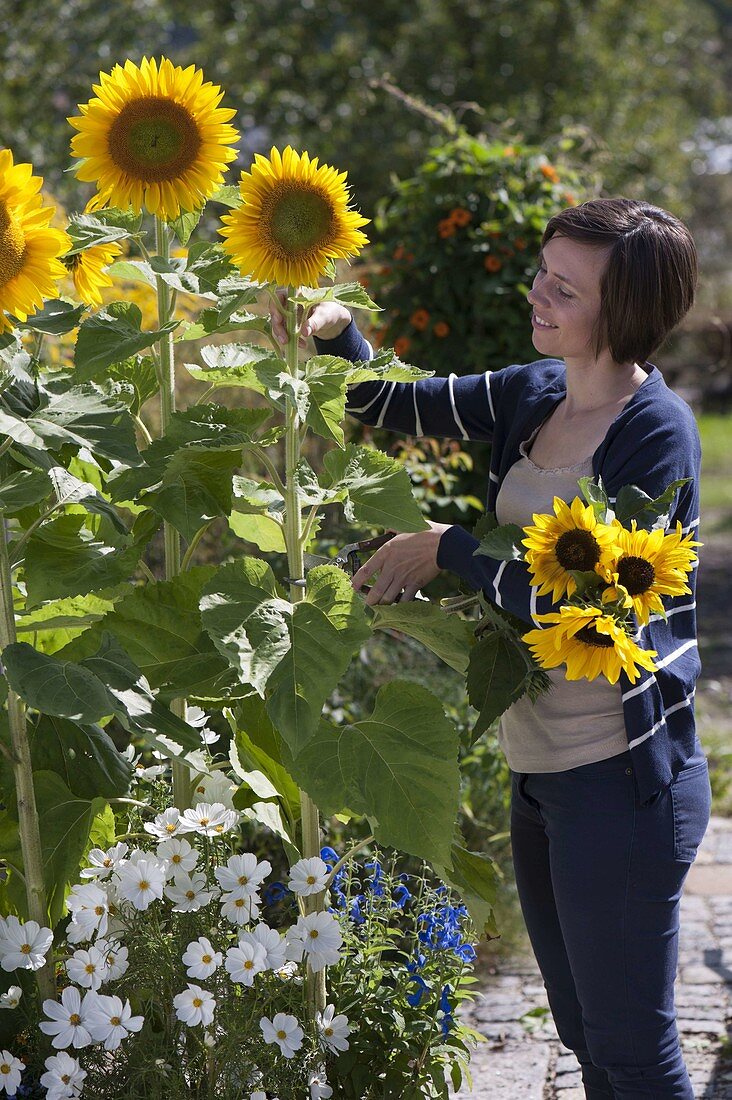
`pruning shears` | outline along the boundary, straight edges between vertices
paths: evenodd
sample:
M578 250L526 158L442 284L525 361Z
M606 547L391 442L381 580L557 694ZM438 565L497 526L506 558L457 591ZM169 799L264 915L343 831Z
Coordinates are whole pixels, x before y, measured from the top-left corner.
M334 557L304 553L303 557L304 567L306 571L316 566L325 564L334 565L343 569L349 576L353 577L361 567L364 562L361 555L376 550L394 537L397 532L390 531L378 536L346 544ZM307 581L303 578L295 579L284 577L285 582L305 587ZM371 590L371 586L363 585L359 590L366 594ZM423 600L428 599L419 591L414 597Z

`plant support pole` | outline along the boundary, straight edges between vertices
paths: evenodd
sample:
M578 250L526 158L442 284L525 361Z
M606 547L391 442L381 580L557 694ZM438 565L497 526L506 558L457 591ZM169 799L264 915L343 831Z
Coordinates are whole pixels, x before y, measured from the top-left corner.
M304 562L302 538L302 520L298 498L295 475L300 456L300 425L297 410L288 405L286 416L285 500L286 504L284 532L288 558L288 575L295 579L304 577ZM318 808L306 792L300 790L302 841L301 848L303 859L320 855L320 828ZM297 306L291 299L295 288L289 287L287 298L287 363L289 374L296 379L298 372L298 351ZM316 1011L322 1012L326 1005L325 969L313 973L308 964L307 981L308 1002L313 1019ZM316 895L302 897L305 915L322 910L324 906L324 891ZM305 598L302 586L290 585L290 601L295 604Z
M159 353L160 407L161 415L161 436L166 434L175 406L175 367L172 331L163 335L158 343ZM165 579L172 580L181 570L180 533L165 519L163 526L164 534ZM172 759L173 800L175 805L181 811L188 807L190 798L190 777L188 768L183 762ZM172 318L171 289L161 276L156 275L159 328L163 328ZM156 215L155 219L156 239L156 250L159 257L167 262L170 258L170 232L166 223ZM172 701L171 710L182 719L186 720L186 702L183 697Z
M43 875L43 863L39 824L33 782L31 754L27 734L25 707L19 696L9 687L7 706L18 814L20 843L22 854L26 894L29 917L43 927L48 927L48 908ZM0 583L2 603L0 610L0 650L16 642L15 622L11 572L8 552L5 514L0 510ZM47 961L36 973L36 980L41 1000L48 998L56 999L53 964Z

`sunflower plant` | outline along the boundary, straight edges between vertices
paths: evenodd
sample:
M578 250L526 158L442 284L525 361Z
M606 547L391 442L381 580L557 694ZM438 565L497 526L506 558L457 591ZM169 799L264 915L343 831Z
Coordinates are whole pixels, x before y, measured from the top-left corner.
M59 973L48 936L60 945L70 889L92 849L108 851L124 841L134 764L128 749L157 754L152 769L170 769L170 807L182 815L226 772L236 810L278 842L289 865L319 857L323 816L368 823L369 836L343 854L347 861L363 843L379 843L428 862L438 876L460 892L480 935L494 936L495 867L489 858L466 849L455 823L459 808L458 732L437 695L421 685L396 679L380 688L370 715L349 724L323 711L352 659L378 630L417 640L455 669L466 670L475 637L470 623L425 601L370 609L338 564L304 568L328 508L339 507L354 528L418 531L427 527L402 463L380 451L345 441L346 387L366 379L409 381L425 376L386 347L364 364L322 354L301 358L298 337L311 309L326 298L373 314L379 308L358 282L336 283L336 261L347 262L367 243L342 173L290 148L258 157L236 187L222 182L236 136L220 91L197 70L144 59L104 74L73 122L77 175L97 191L63 231L54 229L31 168L0 154L0 520L0 644L4 676L0 686L0 840L5 872L0 888L0 913L29 950L20 978L29 1006L54 1001ZM201 540L217 520L252 549L215 565L197 557ZM203 754L198 708L203 705L223 729L227 752L215 764ZM311 1023L328 1003L326 968L307 966L304 993ZM185 341L187 374L205 387L189 408L176 409L176 374ZM218 244L196 237L205 202L225 210ZM122 289L132 280L156 294L157 316L150 321ZM284 354L266 316L269 302L286 313L288 340ZM309 433L333 444L316 471L304 455ZM75 336L71 361L49 362L52 342ZM304 916L316 918L325 911L325 889L304 896ZM198 301L198 313L183 323L178 304L183 297ZM222 389L244 394L243 405L219 402ZM159 422L150 430L144 409L158 401ZM165 567L158 571L154 548L162 534ZM75 301L59 292L72 279Z
M600 674L615 684L623 671L635 683L641 668L653 671L656 652L641 648L636 641L638 628L648 623L651 613L666 618L663 597L690 593L686 580L698 557L693 548L702 544L682 532L680 521L671 530L668 511L677 489L689 479L672 482L658 498L652 499L635 485L622 487L612 509L600 479L582 478L577 482L582 494L568 503L555 496L551 514L535 514L531 526L497 525L493 516L476 552L501 560L525 560L533 585L539 595L550 594L559 610L536 617L548 626L524 633L517 620L511 624L513 646L521 641L541 670L565 665L567 680L594 679Z

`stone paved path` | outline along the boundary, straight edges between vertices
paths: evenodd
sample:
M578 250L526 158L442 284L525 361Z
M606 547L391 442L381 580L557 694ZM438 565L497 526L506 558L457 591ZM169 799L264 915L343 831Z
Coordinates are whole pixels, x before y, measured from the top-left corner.
M685 1058L697 1100L732 1100L732 819L713 815L696 859L685 882L681 905L681 928L676 993L677 1019ZM576 1058L560 1042L549 1011L544 986L533 955L519 956L491 967L480 996L463 1012L464 1018L487 1038L472 1056L473 1089L462 1088L458 1096L478 1100L585 1100ZM546 1009L546 1015L527 1016L528 1011Z

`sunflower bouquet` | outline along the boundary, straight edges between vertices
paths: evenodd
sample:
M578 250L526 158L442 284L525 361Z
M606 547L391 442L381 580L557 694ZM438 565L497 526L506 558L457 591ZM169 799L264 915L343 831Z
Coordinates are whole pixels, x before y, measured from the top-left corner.
M702 545L676 523L675 530L668 526L668 509L677 489L689 479L676 480L654 501L634 485L621 488L612 509L600 479L582 478L578 483L582 495L568 503L555 496L551 514L534 514L531 526L496 525L484 535L478 553L505 560L525 560L537 595L551 595L559 610L536 616L536 621L547 624L520 636L541 668L551 669L564 664L568 680L593 679L602 674L614 685L624 671L632 683L638 679L640 669L655 670L656 651L637 645L638 629L648 624L652 615L667 619L663 598L692 592L686 581L698 558L693 548Z

